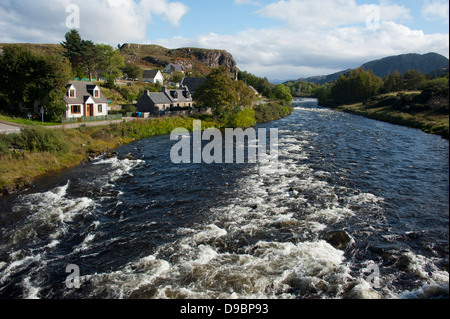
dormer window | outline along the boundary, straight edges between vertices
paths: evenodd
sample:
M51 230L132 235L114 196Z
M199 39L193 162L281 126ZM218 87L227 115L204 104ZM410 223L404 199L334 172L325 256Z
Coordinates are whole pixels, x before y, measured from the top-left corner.
M76 98L76 90L74 86L72 86L74 85L70 86L69 91L69 97L72 98Z
M94 92L94 98L99 98L100 94L100 91L97 89L95 89Z

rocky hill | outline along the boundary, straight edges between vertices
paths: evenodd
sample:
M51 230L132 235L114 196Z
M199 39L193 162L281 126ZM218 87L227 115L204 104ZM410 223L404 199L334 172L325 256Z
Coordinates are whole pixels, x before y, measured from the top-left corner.
M222 50L216 50L192 48L169 49L156 45L127 44L121 45L120 52L124 55L126 62L136 63L144 68L151 68L160 69L164 68L167 64L172 63L183 65L186 71L194 74L199 73L206 76L212 69L220 66L224 66L233 72L237 69L237 64L232 55L226 51Z
M387 57L379 60L371 61L362 65L365 70L370 70L379 77L383 78L396 70L403 74L404 74L409 70L419 71L425 74L435 73L442 69L449 69L449 59L437 53L428 53L423 55L417 54L407 54ZM320 84L331 82L343 74L344 74L352 70L350 69L328 75L322 76L318 76L307 78L302 78L297 81L305 81Z
M126 43L119 48L126 62L135 63L145 69L162 69L170 63L180 64L184 66L186 71L194 75L207 75L214 68L220 66L224 66L234 73L237 69L237 64L232 55L226 51L222 50L217 50L194 48L169 49L156 45L150 45L132 44ZM36 52L44 54L62 54L64 50L60 44L19 44ZM9 44L0 44L0 51L5 46Z

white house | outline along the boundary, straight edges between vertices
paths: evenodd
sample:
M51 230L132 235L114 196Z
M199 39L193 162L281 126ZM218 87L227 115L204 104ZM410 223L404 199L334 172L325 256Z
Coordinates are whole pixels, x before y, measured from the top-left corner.
M144 70L143 73L143 81L146 82L157 84L158 83L162 85L164 84L164 78L160 70Z
M108 101L102 93L98 86L91 82L72 81L66 86L67 92L64 98L67 108L65 115L65 118L75 118L99 116L108 116Z

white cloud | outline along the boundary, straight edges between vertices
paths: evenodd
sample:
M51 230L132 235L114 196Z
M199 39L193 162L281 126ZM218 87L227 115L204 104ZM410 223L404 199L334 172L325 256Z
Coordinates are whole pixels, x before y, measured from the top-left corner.
M441 21L448 24L449 22L449 2L445 0L438 0L433 1L427 0L423 6L422 9L422 13L427 20L432 21Z
M410 17L408 9L402 6L390 4L383 0L380 5L367 4L359 5L353 0L323 0L319 1L313 0L289 0L287 1L278 1L268 5L257 11L261 16L265 17L278 19L286 22L289 27L301 28L304 29L331 28L356 24L366 23L366 20L378 9L379 18L385 21L392 21L398 19L409 19Z
M148 42L146 34L148 24L152 22L152 17L159 16L173 26L178 26L182 18L188 11L188 7L180 2L169 2L169 0L141 0L137 2L133 0L33 0L14 1L10 0L0 0L0 42L22 42L45 43L60 43L68 29L65 24L67 16L66 7L72 3L78 5L80 9L80 32L83 38L114 45L118 43L129 42L135 42L144 43Z
M266 76L272 79L293 79L310 76L328 74L350 68L358 67L368 61L388 56L409 53L420 53L437 52L448 57L449 45L448 35L440 34L426 35L421 31L412 30L400 24L393 22L381 22L380 26L376 29L354 26L339 28L316 30L307 30L299 31L295 29L282 27L263 29L250 29L231 35L204 34L193 39L178 37L170 39L157 40L156 43L171 48L192 46L210 48L225 49L232 53L241 70L246 70L260 76Z

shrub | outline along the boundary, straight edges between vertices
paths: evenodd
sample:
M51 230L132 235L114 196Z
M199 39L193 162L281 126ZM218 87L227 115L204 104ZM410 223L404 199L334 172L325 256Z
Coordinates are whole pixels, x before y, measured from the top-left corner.
M48 152L55 153L65 151L67 151L69 146L68 142L63 139L59 130L55 129L48 129L43 127L37 126L29 126L21 129L21 133L12 135L11 145L19 149L34 152Z
M247 108L245 108L239 112L236 113L231 116L229 123L228 123L230 127L235 128L245 128L253 126L256 124L255 115L255 111L251 109Z

